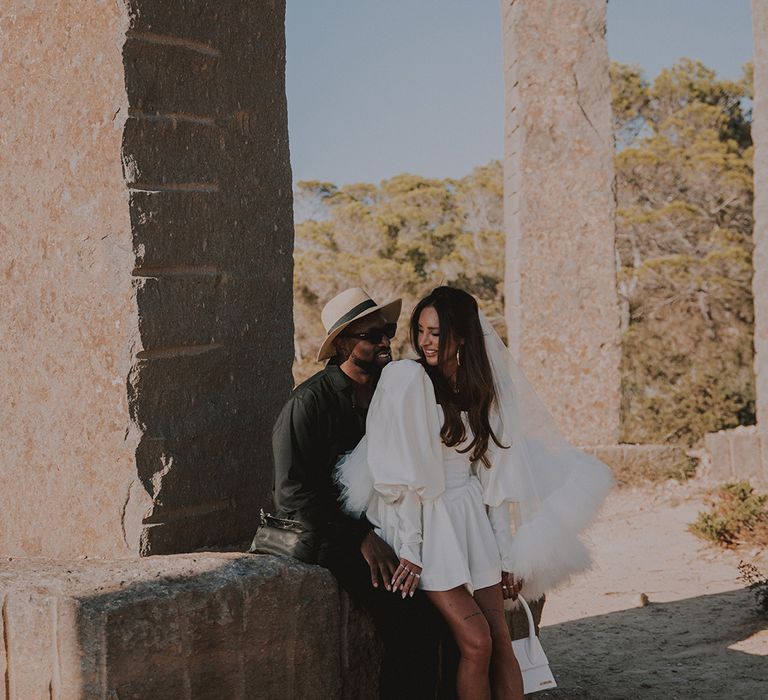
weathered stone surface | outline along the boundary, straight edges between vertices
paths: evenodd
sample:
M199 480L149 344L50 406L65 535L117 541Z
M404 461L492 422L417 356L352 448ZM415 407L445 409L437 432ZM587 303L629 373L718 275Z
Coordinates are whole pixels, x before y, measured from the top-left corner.
M768 482L768 465L766 445L760 430L757 426L740 426L734 429L710 433L705 436L705 446L710 458L712 478L723 481L746 480Z
M54 697L64 700L127 699L178 700L182 698L212 699L377 698L377 673L380 651L369 617L340 596L334 579L326 570L281 558L236 554L203 553L131 560L59 562L42 559L17 559L0 563L0 599L1 603L0 668L8 658L7 676L11 699Z
M721 480L731 480L735 476L731 451L731 443L727 431L705 434L705 448L710 458L710 474L714 479Z
M152 189L156 186L194 185L199 189L218 187L218 161L225 146L216 122L202 123L178 116L167 118L155 115L154 118L129 116L126 122L123 137L123 149L126 182L133 187L142 186Z
M0 344L0 553L14 555L41 553L59 557L83 554L120 556L129 554L121 529L121 512L135 469L132 440L125 437L129 422L125 385L130 363L130 345L136 339L137 323L130 273L133 266L127 193L121 171L120 148L124 118L127 112L121 50L128 19L120 3L96 3L74 0L54 4L35 0L7 0L2 7L3 58L0 73L0 122L3 126L0 160Z
M761 438L757 429L745 431L734 431L731 437L733 465L735 476L739 480L763 476L763 467L761 455Z
M616 444L619 432L619 320L614 261L614 156L605 26L605 0L544 0L535 3L503 0L504 66L506 91L505 168L505 228L507 239L505 296L508 333L511 349L568 437L580 444Z
M754 220L753 239L754 243L753 262L754 266L753 287L755 322L754 330L757 418L761 430L764 449L768 444L768 0L752 0L753 35L754 88L752 135L754 146ZM768 455L764 454L762 459L768 462Z
M216 86L220 51L191 50L188 45L153 43L144 39L152 37L152 33L133 32L127 37L124 49L126 87L131 106L131 114L136 116L155 115L159 119L168 114L198 118L202 124L211 123L216 109ZM171 35L177 32L179 24L166 30ZM146 27L146 22L133 16L133 24L143 23ZM166 123L174 123L169 119Z
M1 374L12 378L0 391L0 553L108 556L184 551L203 545L244 540L253 533L259 506L268 504L271 485L270 428L292 384L292 202L284 79L284 2L228 3L200 0L179 4L135 0L97 4L68 0L51 7L35 0L14 0L2 20L2 33L10 38L3 55L1 120L5 124L0 179L4 198L0 213L0 239L4 245L0 291Z

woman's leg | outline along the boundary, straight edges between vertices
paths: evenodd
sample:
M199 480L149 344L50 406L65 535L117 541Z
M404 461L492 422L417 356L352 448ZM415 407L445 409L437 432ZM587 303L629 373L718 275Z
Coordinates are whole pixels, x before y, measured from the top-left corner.
M490 700L489 666L492 652L492 640L488 622L475 601L463 585L447 591L426 591L427 597L443 616L451 629L459 649L460 656L457 674L457 697L461 700Z
M490 667L491 686L495 700L524 700L522 677L518 663L512 650L510 635L506 622L503 605L504 601L500 583L493 586L475 590L474 599L481 610L489 626L492 639L492 655Z

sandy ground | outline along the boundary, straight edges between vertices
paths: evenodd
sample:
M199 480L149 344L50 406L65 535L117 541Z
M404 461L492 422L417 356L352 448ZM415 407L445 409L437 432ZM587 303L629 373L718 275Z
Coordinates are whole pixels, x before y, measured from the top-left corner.
M768 571L768 551L749 546L725 551L693 536L686 528L705 507L704 496L708 485L700 480L613 491L590 534L595 554L595 568L549 596L543 612L541 639L560 688L536 694L536 698L609 699L768 699L768 619L760 616L753 595L739 579L737 567L740 560L750 561ZM643 604L641 593L650 602Z

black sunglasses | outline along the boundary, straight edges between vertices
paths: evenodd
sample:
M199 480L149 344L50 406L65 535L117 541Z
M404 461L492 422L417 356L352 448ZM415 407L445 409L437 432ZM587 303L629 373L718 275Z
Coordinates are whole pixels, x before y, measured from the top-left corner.
M384 336L391 339L395 336L397 328L397 323L388 323L380 328L373 328L361 333L344 333L342 337L350 337L366 341L372 344L379 344Z

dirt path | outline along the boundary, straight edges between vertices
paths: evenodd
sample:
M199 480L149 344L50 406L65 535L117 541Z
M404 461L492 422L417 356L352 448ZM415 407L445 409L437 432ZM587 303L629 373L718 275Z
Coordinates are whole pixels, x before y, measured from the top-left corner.
M706 484L694 481L683 484L670 483L654 487L618 490L611 494L601 517L589 534L595 549L596 568L549 597L543 611L541 638L560 687L539 697L600 700L611 698L632 699L705 699L762 700L768 697L768 621L758 615L754 598L739 580L737 566L741 558L768 569L768 552L746 547L736 551L720 550L691 535L686 529L703 507ZM650 601L644 605L640 598L643 592Z

